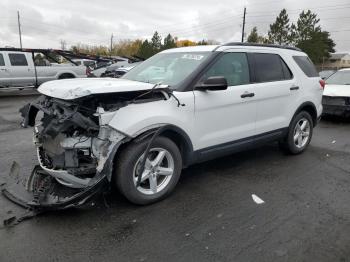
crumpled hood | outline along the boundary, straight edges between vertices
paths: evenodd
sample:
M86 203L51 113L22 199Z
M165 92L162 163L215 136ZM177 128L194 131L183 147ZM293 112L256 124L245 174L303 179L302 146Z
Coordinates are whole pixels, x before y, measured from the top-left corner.
M39 92L45 95L56 98L67 100L71 100L82 97L94 94L109 93L150 90L155 86L152 84L129 80L125 79L107 78L81 78L79 79L72 79L56 80L43 83L38 89ZM168 86L161 85L156 88L165 88Z
M325 96L340 97L350 97L350 85L338 85L326 84L325 88L324 89L323 95Z

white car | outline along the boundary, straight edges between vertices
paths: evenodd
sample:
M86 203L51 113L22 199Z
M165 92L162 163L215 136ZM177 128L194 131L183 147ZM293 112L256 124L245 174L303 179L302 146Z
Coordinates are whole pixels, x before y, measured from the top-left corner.
M323 115L336 115L340 116L349 117L350 115L350 68L346 69L342 69L331 75L326 81L326 85L324 90L323 97L322 101L324 110L323 111Z
M31 52L15 51L10 51L6 48L2 51L0 47L0 87L15 87L34 86L38 86L43 83L52 80L71 78L82 78L86 77L86 70L85 66L79 66L68 64L63 64L60 66L48 64L35 65L32 56Z
M254 45L234 43L218 46L199 46L173 49L164 51L147 60L119 79L89 79L54 81L42 85L38 90L43 96L37 101L23 108L24 126L34 126L37 151L40 170L32 174L36 180L45 180L40 185L48 183L51 189L46 191L41 188L40 192L53 192L52 187L65 187L71 189L69 197L46 196L35 203L43 207L64 207L82 204L94 193L101 189L101 184L115 183L123 195L133 203L144 205L163 199L171 193L179 180L182 169L192 164L230 154L266 143L279 141L282 148L292 154L298 154L304 151L310 142L314 128L322 112L322 101L323 83L307 55L298 49L275 46ZM35 123L37 110L44 111L43 119ZM34 185L30 192L38 191Z

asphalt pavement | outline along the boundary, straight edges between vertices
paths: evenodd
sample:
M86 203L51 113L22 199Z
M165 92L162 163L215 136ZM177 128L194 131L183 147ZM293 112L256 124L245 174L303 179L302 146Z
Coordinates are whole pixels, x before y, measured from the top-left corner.
M162 202L143 207L132 205L115 191L89 208L47 213L21 223L13 227L0 227L0 261L178 261L337 261L341 262L350 261L350 122L342 119L323 119L315 130L311 145L303 155L287 156L280 152L276 144L268 145L258 149L236 154L187 168L184 172L174 193ZM20 163L22 175L28 173L37 162L33 145L31 129L21 129L18 108L36 97L28 96L0 96L0 183L4 182L13 161ZM22 210L0 195L0 221ZM253 201L252 193L264 200L262 205Z

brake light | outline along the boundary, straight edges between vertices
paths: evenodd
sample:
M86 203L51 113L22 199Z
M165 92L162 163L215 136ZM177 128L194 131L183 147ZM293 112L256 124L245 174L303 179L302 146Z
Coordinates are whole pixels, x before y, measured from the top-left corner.
M319 80L320 85L323 90L325 87L325 81L321 79L322 80Z

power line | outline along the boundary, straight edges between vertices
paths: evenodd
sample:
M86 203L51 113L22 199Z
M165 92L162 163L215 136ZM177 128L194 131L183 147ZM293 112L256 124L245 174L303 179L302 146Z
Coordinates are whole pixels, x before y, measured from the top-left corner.
M318 7L314 8L315 7L306 8L308 7L296 9L286 9L288 13L288 14L293 13L297 13L301 11L309 10L314 11L321 10L321 11L325 10L328 11L342 9L346 9L350 8L350 4L345 4L337 7L337 5L329 6ZM270 12L278 12L282 10L280 9L274 9L276 10L271 10L268 12L250 12L247 14L252 14L254 15L250 17L252 17L275 16ZM265 14L267 15L264 15Z

